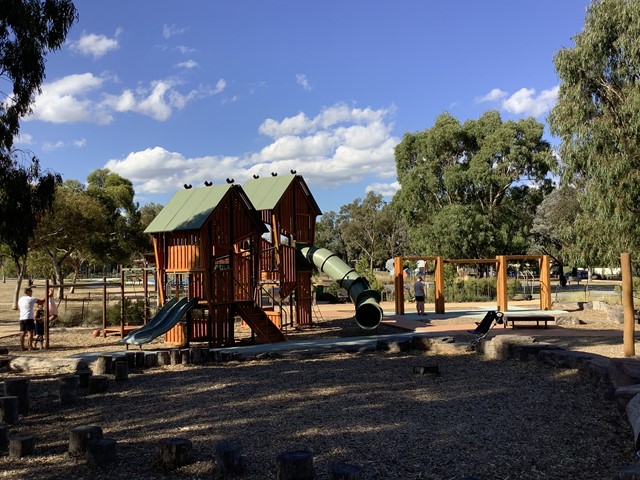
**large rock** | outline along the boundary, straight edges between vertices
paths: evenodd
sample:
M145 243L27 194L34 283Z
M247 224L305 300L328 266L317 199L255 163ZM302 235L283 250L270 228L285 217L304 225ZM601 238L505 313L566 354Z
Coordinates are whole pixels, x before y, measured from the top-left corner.
M609 373L613 387L620 387L629 385L640 384L640 360L635 358L612 358L609 363Z
M576 316L570 315L560 315L555 317L555 322L557 326L575 326L587 323Z
M86 361L76 358L44 358L23 356L25 357L17 357L12 359L9 364L9 368L14 371L32 373L70 374L89 369Z
M485 358L493 360L505 360L513 357L513 353L512 349L514 345L532 344L537 343L536 339L530 336L511 335L507 334L503 335L498 335L490 339L486 338L482 339L478 344L477 351L482 354Z

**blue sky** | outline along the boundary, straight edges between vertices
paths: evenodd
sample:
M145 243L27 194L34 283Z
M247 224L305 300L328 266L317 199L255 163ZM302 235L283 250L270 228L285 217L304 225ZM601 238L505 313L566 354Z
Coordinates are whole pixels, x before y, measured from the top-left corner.
M495 108L505 120L533 116L543 123L554 104L559 82L553 66L553 53L573 45L572 36L582 30L588 0L360 0L342 1L267 0L113 1L76 0L79 19L70 32L64 47L48 57L42 94L36 99L33 114L23 122L17 147L35 152L44 168L61 173L63 178L83 181L93 170L106 167L133 181L139 203L165 203L184 184L224 183L227 177L241 184L254 174L288 173L293 168L305 178L322 211L336 210L373 190L389 199L397 189L393 149L405 133L429 129L438 115L446 111L463 121Z

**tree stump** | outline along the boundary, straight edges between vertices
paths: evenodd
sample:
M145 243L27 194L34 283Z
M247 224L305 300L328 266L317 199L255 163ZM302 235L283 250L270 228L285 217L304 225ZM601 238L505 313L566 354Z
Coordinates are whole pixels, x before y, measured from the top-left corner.
M136 352L126 352L125 355L129 368L129 372L130 371L134 369L136 365L135 360Z
M138 351L133 353L135 353L135 366L138 368L144 368L145 366L145 357L146 353L143 351Z
M361 480L363 477L363 471L362 467L356 465L344 464L330 464L328 467L328 480Z
M181 362L184 366L191 363L191 351L188 349L184 349L186 350L181 350Z
M191 350L191 362L194 364L198 365L203 363L202 356L202 350L199 348L195 348Z
M59 399L61 405L69 405L74 403L78 401L79 393L79 375L70 375L66 376L60 377L59 382Z
M304 450L296 450L279 454L276 459L276 480L313 480L314 476L313 459L312 452Z
M94 375L89 378L88 393L91 394L103 393L107 391L108 381L108 377L105 375Z
M87 460L90 465L101 467L107 466L107 465L116 461L117 455L116 446L117 448L117 443L115 439L107 438L103 438L99 439L92 439L87 442L86 455Z
M30 379L27 377L22 377L18 378L8 378L4 380L4 396L16 396L18 399L18 407L19 413L23 414L28 413L29 409Z
M241 454L241 446L233 442L223 441L216 444L216 464L220 469L223 476L232 475L238 475L244 473L244 460Z
M8 424L4 422L0 422L0 452L5 452L8 450L9 446L9 424Z
M88 388L89 382L89 378L92 374L91 370L87 369L77 372L77 374L79 378L79 388L83 388L84 389Z
M182 438L168 438L160 440L158 451L158 460L162 468L166 470L174 470L191 462L192 456L192 443L190 440Z
M145 367L153 367L157 365L157 355L153 353L145 353Z
M168 351L161 351L157 352L157 364L161 366L169 365L170 363L170 355Z
M22 435L11 438L9 444L9 457L21 457L33 454L35 449L35 437L32 435Z
M5 396L0 398L0 403L3 413L2 420L8 424L13 425L18 423L19 419L19 402L17 396Z
M115 381L121 381L128 380L128 376L129 366L126 360L115 362L114 377Z
M180 350L177 349L173 349L169 351L170 357L170 364L173 365L177 365L181 363L182 362Z
M69 433L69 438L68 453L72 456L85 456L86 454L88 442L94 439L103 439L103 433L100 426L90 425L92 426L81 426L71 429Z
M111 373L112 367L112 357L105 355L100 355L95 359L93 366L93 371L94 375L105 375Z

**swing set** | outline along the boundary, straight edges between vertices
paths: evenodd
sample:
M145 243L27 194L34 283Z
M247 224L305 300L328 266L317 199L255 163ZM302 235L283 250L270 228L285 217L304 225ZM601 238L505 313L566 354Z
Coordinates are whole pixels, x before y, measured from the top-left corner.
M435 313L441 314L445 312L445 285L444 264L495 264L496 274L497 306L498 311L504 312L508 311L508 276L507 269L510 261L537 261L539 268L540 310L547 310L551 309L550 260L549 255L501 255L491 259L445 259L441 256L434 256L426 257L416 256L394 257L395 315L404 315L405 298L404 277L403 269L405 261L415 261L422 260L428 262L433 262L435 297Z

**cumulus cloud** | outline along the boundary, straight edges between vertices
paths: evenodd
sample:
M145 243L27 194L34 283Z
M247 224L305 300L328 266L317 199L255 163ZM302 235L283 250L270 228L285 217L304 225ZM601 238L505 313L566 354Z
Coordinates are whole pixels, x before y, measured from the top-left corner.
M502 90L498 88L494 88L486 95L475 100L479 103L499 101L505 97L508 96L508 92Z
M93 101L89 96L102 87L105 80L90 73L73 74L43 85L41 94L35 100L32 114L27 118L54 123L90 122L101 124L106 124L112 122L112 116Z
M227 177L232 177L240 184L255 175L268 176L273 172L287 173L292 169L303 175L310 184L327 188L334 188L343 184L359 182L366 178L378 178L381 182L372 184L376 188L390 194L398 187L391 181L384 184L383 179L393 179L395 175L394 149L399 140L392 136L392 109L353 108L341 103L324 109L313 118L302 113L279 120L269 119L258 130L269 137L269 143L258 151L245 153L241 156L226 156L211 154L195 157L188 157L178 152L171 152L159 146L131 153L124 158L110 160L105 167L131 180L137 192L144 194L171 193L186 183L201 185L207 180L222 185Z
M536 90L523 88L518 91L502 102L502 108L511 113L531 115L537 117L549 111L556 103L559 87L557 86L551 89L545 90L536 95Z
M92 33L89 34L83 33L79 40L69 42L71 50L86 56L90 56L97 60L109 52L119 48L119 43L117 37L121 34L121 29L118 29L113 38L110 38L105 36Z
M391 183L375 183L368 185L365 189L365 193L373 192L381 195L386 198L391 198L399 191L401 187L399 181L395 181Z
M134 90L127 89L115 94L105 92L110 80L106 77L99 77L89 73L68 76L43 85L41 94L36 98L31 116L27 119L56 123L88 122L102 124L109 124L114 120L113 113L135 112L152 118L159 121L166 121L176 109L180 110L193 101L213 95L224 89L226 83L221 79L214 87L202 86L187 91L181 90L179 82L172 80L160 80L152 81L149 86L140 86Z
M476 99L477 103L494 102L499 102L502 109L512 114L538 117L550 111L556 103L559 87L556 86L550 89L542 90L538 95L535 89L529 88L522 88L516 92L510 95L509 93L498 88L494 88L486 95Z

